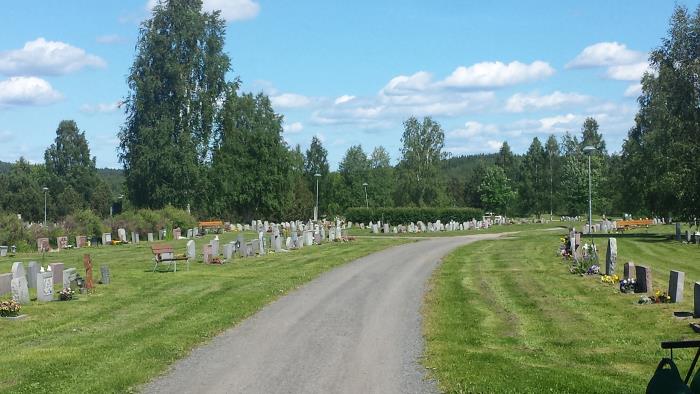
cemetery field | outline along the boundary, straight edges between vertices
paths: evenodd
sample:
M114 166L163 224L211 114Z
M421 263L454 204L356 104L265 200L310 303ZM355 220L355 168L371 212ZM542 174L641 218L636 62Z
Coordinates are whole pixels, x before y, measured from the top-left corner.
M494 225L485 229L475 229L459 231L448 231L422 232L410 233L406 232L402 233L381 233L372 234L369 228L362 229L357 226L348 229L348 235L353 236L375 236L398 237L407 237L411 238L418 237L439 237L481 234L489 234L521 231L542 230L560 228L564 228L568 226L574 226L579 227L583 226L577 222L573 224L569 222L551 222L546 224L523 224L501 225Z
M108 264L111 272L111 285L97 285L94 295L80 295L76 301L40 303L33 301L21 311L29 316L22 320L0 319L0 340L3 344L0 354L0 392L125 392L137 390L139 386L165 370L174 361L187 355L191 349L255 313L265 305L332 268L377 251L409 241L387 238L328 244L254 258L238 259L224 265L192 264L188 273L185 264L178 264L178 273L152 273L152 255L148 244L101 247L50 253L43 262L39 253L0 259L0 272L10 272L12 262L36 260L45 266L50 262L64 262L67 268L75 266L82 277L85 272L82 266L82 253L90 253L94 264L95 281L99 280L99 265ZM185 253L185 241L169 241L178 253ZM197 240L197 254L201 254L202 247L212 236ZM222 243L235 239L235 232L221 236Z
M426 356L423 362L444 392L505 393L539 393L543 392L592 393L643 392L661 358L669 354L659 346L662 340L699 339L687 324L693 321L673 318L672 311L693 311L693 283L700 280L700 246L684 245L671 239L672 226L654 226L649 229L640 229L617 236L618 252L616 272L622 275L623 264L628 261L652 267L654 290L667 291L670 269L686 272L684 301L677 304L638 305L639 294L620 294L617 285L601 283L601 276L582 276L570 274L567 263L555 255L562 232L540 232L520 233L504 239L478 242L460 248L447 257L433 275L424 310L424 334L426 338ZM674 357L684 377L694 354L694 349L674 351ZM605 266L606 236L596 237L601 265Z

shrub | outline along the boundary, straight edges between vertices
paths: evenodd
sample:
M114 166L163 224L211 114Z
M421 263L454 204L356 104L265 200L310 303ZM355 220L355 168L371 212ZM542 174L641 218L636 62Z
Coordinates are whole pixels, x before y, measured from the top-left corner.
M84 210L79 210L70 215L68 215L64 221L64 228L72 240L77 235L84 235L90 238L95 237L99 238L107 229L102 220L91 209L82 209Z
M390 208L385 207L381 208L349 208L346 212L346 220L359 223L366 223L381 220L388 223L399 224L422 221L426 223L439 220L445 224L451 220L458 222L463 222L475 219L480 219L483 215L483 210L475 208L460 208L402 207Z

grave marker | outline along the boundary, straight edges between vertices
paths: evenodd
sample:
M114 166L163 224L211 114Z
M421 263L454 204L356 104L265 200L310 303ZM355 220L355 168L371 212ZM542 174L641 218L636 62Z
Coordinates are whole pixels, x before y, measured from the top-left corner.
M49 239L47 238L38 238L37 241L37 246L38 252L48 252L50 249Z
M53 275L53 279L54 283L63 283L63 278L64 264L62 263L50 263L49 266Z
M616 238L608 238L608 245L606 255L606 275L613 275L615 271L615 268L617 256L617 247Z
M634 263L630 261L624 264L624 275L623 279L629 279L633 278L636 272L635 265Z
M53 301L54 285L53 276L51 272L41 272L37 274L37 301L42 302L48 302Z
M15 279L23 277L26 279L26 275L23 264L22 262L14 262L12 266L11 270L12 276L12 278Z
M120 242L126 243L127 241L126 230L123 228L119 228L118 231L118 238Z
M12 273L7 273L5 274L0 274L0 296L11 292Z
M147 241L150 243L154 242L154 234L152 233L147 233Z
M111 280L111 275L110 270L108 265L101 265L100 268L100 272L101 276L100 283L106 285L110 284Z
M31 288L36 289L37 287L36 277L40 270L40 266L38 262L34 261L30 261L28 265L27 275L28 283L28 287Z
M107 245L111 244L111 233L103 233L102 236L102 243L103 245Z
M641 293L646 293L652 291L652 273L650 268L645 266L635 266L636 276L636 292Z
M194 261L196 257L196 246L194 240L189 240L187 243L186 248L187 252L187 256L189 260Z
M683 298L684 282L685 276L685 272L671 270L670 273L668 294L671 298L671 302L675 303L682 302Z
M12 299L20 304L28 304L30 301L29 294L28 285L26 277L22 276L22 277L11 279L11 285Z
M700 318L700 282L695 282L694 287L694 317L696 318Z
M86 273L85 284L85 288L89 291L93 289L94 288L93 273L93 266L90 255L86 253L83 257L83 260L84 266Z
M83 248L87 246L87 237L85 236L76 236L76 248Z
M676 241L681 241L681 224L680 222L676 222L675 225L675 237Z
M64 289L66 288L70 288L74 290L78 286L73 283L74 281L75 283L77 276L77 270L74 268L69 268L64 270L63 275L63 280L62 284Z

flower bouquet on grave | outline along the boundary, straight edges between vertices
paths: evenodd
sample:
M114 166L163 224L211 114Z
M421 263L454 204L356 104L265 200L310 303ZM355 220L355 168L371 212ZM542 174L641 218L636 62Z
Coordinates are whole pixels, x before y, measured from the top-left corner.
M654 304L655 303L667 303L671 302L671 297L665 292L659 291L661 290L656 290L653 295L654 296L650 297Z
M18 316L21 309L21 305L13 300L9 300L5 301L0 301L0 317L13 317Z
M633 277L628 279L623 279L620 283L620 292L623 293L635 293L636 281Z
M589 275L598 275L600 272L600 268L599 266L594 264L587 269L586 274Z
M75 291L70 288L65 288L59 292L59 299L62 301L67 301L72 300L75 293Z
M618 275L614 274L612 275L604 275L601 277L601 281L604 283L614 284L620 281Z

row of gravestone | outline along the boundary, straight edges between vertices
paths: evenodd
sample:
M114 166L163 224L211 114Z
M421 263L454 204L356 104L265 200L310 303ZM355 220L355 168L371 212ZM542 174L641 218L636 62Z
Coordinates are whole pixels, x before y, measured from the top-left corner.
M50 263L45 270L37 261L30 261L26 271L22 262L14 262L10 273L0 274L0 298L10 293L13 300L21 304L26 304L30 303L29 289L35 289L37 294L37 300L41 302L53 301L55 284L61 284L63 289L67 288L76 289L78 276L76 268L65 268L63 263ZM92 289L92 262L87 254L84 263L86 270L86 284L88 289ZM110 271L107 265L100 266L102 277L100 283L109 284L111 279Z
M461 223L455 221L451 221L444 225L439 219L438 221L425 223L419 220L416 224L412 222L407 225L401 225L390 227L389 223L383 223L380 221L376 223L370 222L368 227L372 233L408 233L431 232L456 231L462 231L476 229L486 229L494 225L495 222L490 219L480 221L474 220ZM365 227L364 223L361 223L359 228L364 229Z

